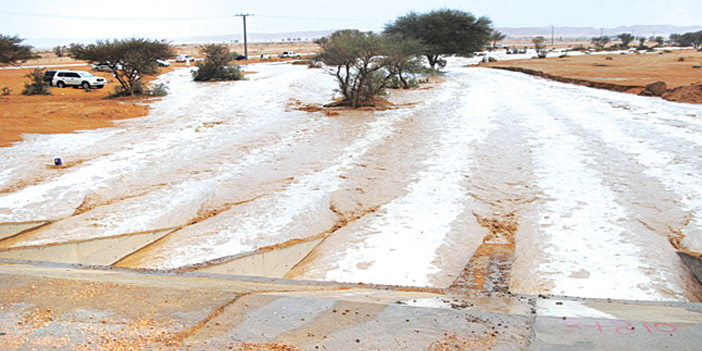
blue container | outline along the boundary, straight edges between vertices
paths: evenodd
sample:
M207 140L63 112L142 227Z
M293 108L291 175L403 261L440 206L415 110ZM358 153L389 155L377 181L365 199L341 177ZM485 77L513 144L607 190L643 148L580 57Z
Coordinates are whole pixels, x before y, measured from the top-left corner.
M62 166L62 162L61 158L55 158L54 160L54 164L57 166Z

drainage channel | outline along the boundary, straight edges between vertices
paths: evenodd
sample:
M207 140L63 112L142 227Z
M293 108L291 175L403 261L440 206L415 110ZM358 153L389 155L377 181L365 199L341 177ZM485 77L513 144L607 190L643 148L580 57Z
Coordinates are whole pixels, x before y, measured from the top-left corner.
M8 248L0 250L0 259L6 259L92 265L112 265L127 256L155 242L178 229L179 228L168 228L157 230L123 234L99 238L41 245ZM0 223L0 234L8 234L1 239L15 237L39 228L49 223L48 221L40 221L36 222L16 223Z

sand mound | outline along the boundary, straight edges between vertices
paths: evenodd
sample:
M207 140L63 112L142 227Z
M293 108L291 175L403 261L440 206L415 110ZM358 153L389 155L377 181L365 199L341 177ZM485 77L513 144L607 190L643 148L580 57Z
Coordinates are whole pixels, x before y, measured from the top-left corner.
M673 89L662 95L662 97L667 100L671 101L693 103L702 103L702 82L699 82L688 86L684 86Z

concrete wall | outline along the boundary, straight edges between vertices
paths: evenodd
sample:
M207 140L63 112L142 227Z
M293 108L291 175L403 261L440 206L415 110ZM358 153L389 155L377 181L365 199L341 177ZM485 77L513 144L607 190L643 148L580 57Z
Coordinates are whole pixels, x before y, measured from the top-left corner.
M10 223L0 223L0 240L3 240L7 238L12 237L26 231L43 226L51 222L49 221L34 221L32 222Z
M195 271L202 272L224 274L262 276L276 278L282 278L291 269L304 258L308 255L310 251L320 243L324 239L320 238L318 239L309 241L274 250L255 253L231 261L210 266L198 269Z
M157 231L115 236L58 244L21 248L13 248L0 251L0 258L10 259L54 262L92 265L110 265L122 258L150 244L175 230L173 229L165 229Z
M698 257L682 252L678 252L678 254L690 269L700 283L702 285L702 260Z

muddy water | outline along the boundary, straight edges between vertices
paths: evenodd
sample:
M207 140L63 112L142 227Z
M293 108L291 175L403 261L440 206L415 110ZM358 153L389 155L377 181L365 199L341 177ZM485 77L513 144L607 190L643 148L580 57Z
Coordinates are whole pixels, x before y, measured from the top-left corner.
M481 289L532 294L549 293L577 296L664 300L701 300L702 292L675 254L676 247L702 251L702 183L696 178L702 168L702 108L559 84L508 72L452 66L444 82L422 90L394 93L400 108L387 111L345 112L335 118L293 109L302 104L320 104L330 100L335 82L321 71L281 64L252 66L257 73L247 82L195 84L184 69L163 77L172 92L144 118L119 123L118 127L69 135L36 136L0 152L6 166L0 172L0 223L52 219L57 222L30 233L0 242L0 248L53 243L179 226L180 230L120 261L122 267L177 268L315 237L326 238L286 277L337 281ZM69 165L63 168L47 167L47 163L60 155Z

